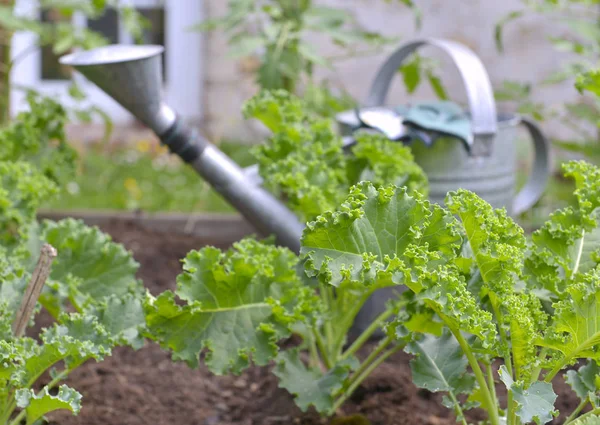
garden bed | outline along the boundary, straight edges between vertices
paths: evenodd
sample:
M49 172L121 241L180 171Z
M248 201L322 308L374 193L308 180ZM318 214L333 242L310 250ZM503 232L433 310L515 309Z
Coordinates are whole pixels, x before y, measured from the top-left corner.
M154 344L148 344L138 352L121 346L103 363L89 362L70 375L68 383L79 390L83 396L83 409L76 418L65 412L56 412L51 417L53 425L134 425L149 424L153 425L280 424L327 424L313 412L301 413L287 392L278 388L277 379L265 368L253 367L238 377L216 377L202 367L198 370L190 370L184 363L172 363L169 355ZM219 217L198 218L192 231L185 235L181 229L182 217L170 216L147 217L124 214L69 213L99 227L133 252L136 260L142 264L139 276L150 291L155 294L175 287L175 278L181 269L180 261L188 251L209 244L224 248L235 240L235 236L251 229L238 217ZM441 396L417 389L412 383L407 354L400 353L391 358L369 377L344 407L344 415L363 414L374 424L448 425L456 423L450 411L441 406ZM577 399L565 385L558 383L554 387L558 394L568 392L572 396L558 399L566 401L572 409L577 403ZM470 424L485 418L478 410L468 414ZM62 213L46 213L41 217L60 218ZM566 414L571 408L563 406L556 406ZM338 423L364 424L360 420ZM229 231L224 224L228 219L230 226Z

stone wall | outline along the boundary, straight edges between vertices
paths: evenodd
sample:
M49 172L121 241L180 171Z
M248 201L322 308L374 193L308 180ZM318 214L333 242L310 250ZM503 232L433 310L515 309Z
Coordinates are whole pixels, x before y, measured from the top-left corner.
M494 85L498 86L505 79L539 83L567 59L566 55L557 53L547 41L548 35L561 36L561 31L545 18L529 16L513 23L505 30L505 54L498 54L494 44L494 24L512 10L523 8L520 0L416 0L423 12L423 25L420 31L416 31L412 13L395 0L389 4L382 0L316 0L323 4L354 10L363 26L390 36L399 36L404 41L419 37L441 37L464 43L476 52L484 63ZM204 129L215 142L224 138L251 141L260 140L262 131L254 124L243 120L239 106L255 93L256 87L253 83L252 70L255 65L251 59L233 60L227 56L227 44L224 35L216 32L206 35L205 44ZM386 52L373 56L352 58L336 62L336 71L319 71L318 76L329 79L333 84L345 88L358 99L364 99L371 81L380 65L393 48L391 46ZM443 67L443 80L453 100L463 102L465 97L457 71L432 48L422 51L432 57L439 58ZM534 99L549 104L560 104L575 98L577 94L571 83L535 90ZM413 99L434 99L431 90L425 86L412 96L407 96L399 77L393 85L388 100L393 103L404 103ZM226 11L227 0L205 0L206 16L220 16ZM339 52L321 37L310 38L324 55L334 55ZM544 123L546 130L555 134L564 130L551 123ZM510 110L513 105L499 105L499 110Z

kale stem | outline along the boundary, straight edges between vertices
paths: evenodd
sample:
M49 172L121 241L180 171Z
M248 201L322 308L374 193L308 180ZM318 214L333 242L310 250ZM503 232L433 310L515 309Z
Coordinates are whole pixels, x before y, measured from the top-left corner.
M361 371L360 375L358 374L354 375L350 385L346 391L344 391L343 395L338 398L334 404L330 412L335 412L350 396L363 381L382 363L390 356L396 352L402 349L402 345L398 345L387 350L380 356L375 360L371 362L368 366Z
M325 334L326 350L328 358L332 351L333 331L331 320L327 317L324 324ZM330 314L334 311L333 296L332 291L330 286L326 284L321 284L321 292L325 301L326 306L327 310Z
M388 309L379 315L361 334L346 351L342 354L341 359L343 360L356 353L377 329L381 327L382 323L388 319L392 315L394 311L393 309Z
M513 392L509 389L507 392L507 424L510 425L516 425L516 412L514 404L513 396Z
M600 408L596 408L584 414L577 418L578 420L582 420L590 416L600 414ZM567 423L563 424L566 425L566 424Z
M468 344L461 334L460 331L453 326L446 322L449 328L457 340L467 358L476 378L484 397L485 408L488 412L490 423L493 425L500 425L500 423L497 406L494 400L493 400L484 375L477 360L473 354Z
M391 337L387 337L387 338L381 341L380 343L363 362L355 372L349 383L351 385L358 376L365 370L369 367L369 366L377 357L392 341Z
M556 365L545 377L544 381L548 383L550 383L555 376L561 371L564 365L565 364L571 359L569 358L565 358L564 361Z
M316 337L314 329L311 329L311 331L309 335L309 340L310 360L311 366L316 367L321 367L321 364L318 353L316 341Z
M371 295L373 291L370 291L364 295L360 299L353 303L352 306L346 314L340 324L336 328L339 332L336 337L333 347L332 357L336 359L341 358L341 354L346 335L354 322L354 320L366 301ZM344 301L341 305L348 305Z
M19 425L26 415L26 411L24 408L15 418L15 419L11 421L9 425Z
M496 404L496 408L498 408L496 389L495 390L494 374L493 369L491 363L490 364L486 364L486 369L488 385L490 390L490 392L495 404Z
M572 280L575 276L577 272L580 265L580 261L582 256L585 237L585 229L583 229L581 235L580 243L579 244L578 251L575 264L571 275Z
M313 329L313 330L317 345L319 349L323 363L324 363L326 368L329 369L332 367L331 361L330 361L327 348L323 340L323 338L321 334L318 329L314 328Z
M454 391L450 391L449 390L448 395L454 404L455 408L455 414L461 419L462 425L468 425L462 409L459 402L456 398L453 392Z
M4 412L1 418L0 419L0 425L3 424L7 424L10 419L10 417L16 408L16 404L14 392L8 397L8 399L6 405L7 407Z
M49 390L53 388L69 374L74 368L70 369L66 368L63 370L52 379L46 386Z
M516 364L514 374L513 372L511 351L508 346L509 340L506 334L506 332L503 326L504 321L500 310L496 302L495 303L495 296L491 301L492 308L496 317L496 321L498 324L498 330L502 341L506 343L506 349L503 356L505 365L509 374L514 378L518 372ZM512 391L508 390L507 393L507 425L515 425L516 421L516 413L513 398L514 397ZM495 390L495 386L492 381L490 390L498 408L497 402L498 402L497 396ZM491 373L491 364L490 369L488 373Z
M563 425L567 425L568 424L577 418L577 416L589 402L589 397L586 397L585 399L580 402L580 403L572 413L568 416Z
M542 370L542 363L547 353L547 348L543 348L540 352L539 356L538 357L538 361L539 365L535 367L532 371L530 383L531 384L539 380L539 377Z

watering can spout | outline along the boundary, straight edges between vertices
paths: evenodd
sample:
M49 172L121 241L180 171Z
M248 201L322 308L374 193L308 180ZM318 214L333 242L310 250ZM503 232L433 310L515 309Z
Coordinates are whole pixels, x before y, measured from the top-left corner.
M125 45L112 45L86 51L70 54L60 58L60 64L71 66L92 82L160 136L168 130L174 123L176 119L176 113L164 103L162 92L162 70L161 55L164 50L162 46L154 45L135 46Z
M222 196L250 222L263 236L274 235L279 243L298 253L303 226L293 212L267 191L250 179L247 173L216 147L185 125L182 119L164 100L162 90L162 67L161 56L164 47L153 45L110 45L91 50L74 53L62 57L59 63L72 67L101 89L151 129L170 150L190 165Z

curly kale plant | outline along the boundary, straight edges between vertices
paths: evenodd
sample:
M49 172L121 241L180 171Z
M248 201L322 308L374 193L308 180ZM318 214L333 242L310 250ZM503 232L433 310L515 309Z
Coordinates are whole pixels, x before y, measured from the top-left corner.
M309 267L320 279L333 285L395 284L407 287L417 303L433 313L428 320L405 311L388 329L388 334L394 329L396 341L407 341L405 350L415 355L411 365L415 383L423 388L446 393L445 404L454 409L459 421L466 423L464 411L478 405L486 410L491 424L548 423L559 413L554 406L557 397L551 384L555 377L580 361L586 362L584 366L566 372L565 376L581 400L580 406L566 420L567 424L599 413L597 367L600 333L598 329L598 306L600 291L598 208L600 204L600 170L584 162L571 162L565 166L565 174L575 180L577 205L553 213L547 223L527 240L522 229L502 210L495 210L473 193L463 190L449 193L446 202L449 211L407 195L405 190L392 187L378 189L367 183L354 188L346 203L349 207L346 211L319 217L305 235L303 248ZM427 215L445 217L432 233L420 224L405 225L405 217L433 221ZM502 406L494 385L499 379L509 392L506 404ZM318 243L305 244L316 229L321 229ZM428 234L452 244L439 245L426 239ZM592 405L592 411L577 417L586 405ZM492 365L498 358L503 364L497 372ZM458 401L461 394L467 394L467 402Z
M63 131L64 119L62 108L50 99L31 98L31 110L20 115L17 120L0 131L0 324L0 356L2 367L0 374L0 425L37 424L45 414L58 409L67 409L76 414L80 410L81 394L62 383L69 373L90 359L101 360L117 345L128 345L138 349L143 343L142 334L144 325L143 304L143 288L135 276L138 265L127 251L98 230L73 219L38 224L36 217L38 207L59 190L73 170L73 152L66 144ZM33 269L43 243L49 243L59 252L32 318L26 317L30 326L26 334L15 333L13 324L32 276ZM54 323L43 329L33 326L42 306L54 317ZM44 378L49 372L51 380Z
M529 240L503 209L494 209L473 193L462 189L448 194L444 207L429 202L418 192L411 193L404 187L363 182L353 186L341 206L310 221L303 234L300 259L287 250L247 238L225 252L210 247L188 254L175 291L146 299L148 333L173 353L173 357L197 368L201 355L210 370L218 374L241 372L252 363L262 366L274 361L273 371L303 411L312 406L324 415L333 415L371 372L388 357L401 349L412 355L411 367L415 384L430 391L445 393L443 404L454 411L459 422L467 424L466 411L478 406L486 411L491 425L545 424L558 415L552 381L561 373L582 401L574 412L563 412L566 423L595 423L599 421L600 345L600 248L599 243L600 169L584 162L567 163L564 173L575 181L577 205L559 210ZM358 339L347 340L348 332L358 311L376 290L397 286L398 294ZM364 344L377 328L385 334L370 352L363 353ZM300 336L302 344L292 348L277 343L292 335ZM495 385L505 385L507 398L498 397Z
M393 183L399 186L407 186L411 192L417 190L424 194L428 193L426 174L415 162L409 149L398 143L390 143L384 136L372 134L360 134L350 152L344 151L341 137L336 134L332 120L314 117L301 99L284 91L263 91L246 103L243 110L246 117L259 119L273 134L265 143L257 146L254 151L259 165L259 172L266 187L284 198L290 208L304 221L310 221L323 212L334 209L343 201L350 187L360 181L368 180L377 185Z

